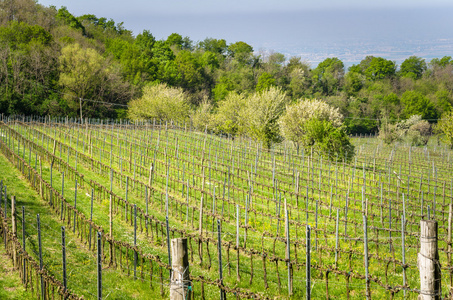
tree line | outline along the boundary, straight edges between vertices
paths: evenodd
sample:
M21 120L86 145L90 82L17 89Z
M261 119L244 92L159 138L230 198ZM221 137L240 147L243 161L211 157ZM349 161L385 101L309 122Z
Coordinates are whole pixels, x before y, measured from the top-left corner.
M209 38L196 42L177 33L173 33L165 39L157 40L148 29L135 36L121 24L109 19L92 15L74 16L65 8L45 7L32 0L6 0L0 2L0 111L9 114L38 114L78 116L82 110L84 116L103 118L108 117L119 118L128 116L127 105L145 95L149 86L160 84L181 90L187 99L187 109L195 111L209 108L215 111L219 109L219 105L234 94L247 98L275 87L289 99L287 104L296 103L301 99L320 99L337 109L344 117L344 127L349 134L377 132L382 119L395 123L415 115L420 115L422 119L434 120L450 110L453 104L453 59L448 56L427 61L420 57L410 56L400 65L381 57L366 56L361 62L346 69L343 62L335 57L327 58L315 67L298 57L289 57L277 52L256 52L248 43L241 41L229 43L223 39Z

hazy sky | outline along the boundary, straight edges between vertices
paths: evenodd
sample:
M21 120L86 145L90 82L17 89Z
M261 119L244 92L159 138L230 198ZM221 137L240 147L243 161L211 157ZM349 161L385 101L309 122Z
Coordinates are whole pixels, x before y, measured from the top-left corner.
M290 55L299 55L304 52L318 52L325 56L350 57L356 46L365 43L379 44L381 48L406 56L415 55L425 56L452 55L453 39L453 0L447 0L227 0L120 0L37 0L45 6L53 5L57 7L66 6L70 12L76 16L91 14L101 17L111 18L116 22L123 22L126 29L132 30L135 35L147 29L158 39L163 39L175 32L188 37L196 42L208 37L223 38L229 43L244 41L252 45L256 51L261 49L278 51ZM440 45L436 51L425 55L417 41L422 41L429 47L425 40L447 40L450 46ZM366 49L361 46L358 56L364 58ZM405 44L398 49L392 48L400 44Z
M104 15L128 15L148 13L157 14L155 13L171 14L180 13L184 14L193 13L228 13L233 12L237 13L246 12L264 12L287 11L315 9L352 8L396 8L452 6L452 0L227 0L220 1L218 0L156 0L152 1L146 0L98 0L94 1L82 0L38 0L39 3L46 5L65 6L76 13L81 14L94 11Z

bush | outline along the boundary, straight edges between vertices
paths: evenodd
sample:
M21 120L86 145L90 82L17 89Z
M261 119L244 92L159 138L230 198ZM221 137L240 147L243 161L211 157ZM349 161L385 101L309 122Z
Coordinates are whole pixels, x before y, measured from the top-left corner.
M154 119L164 121L175 120L173 121L183 122L188 119L190 112L190 106L185 94L183 93L182 89L167 87L167 84L155 84L153 85L149 85L144 88L143 95L141 98L133 100L129 103L129 110L128 115L130 119Z
M213 112L213 107L212 103L207 100L204 100L195 111L192 112L191 117L193 127L199 131L212 130L214 125L213 122L213 117L212 110Z
M438 123L436 127L436 131L439 133L443 134L442 139L443 141L449 145L452 150L453 148L453 111L449 111L451 112L445 113L443 114L441 119Z
M304 149L308 151L311 148L320 155L326 156L333 160L337 159L341 161L344 158L346 162L350 162L355 153L355 148L351 143L349 138L345 131L342 127L335 127L332 122L325 120L321 120L317 118L312 118L303 124L303 129L305 133L301 142Z
M297 150L300 148L300 143L304 141L306 132L305 131L305 123L314 118L321 121L328 121L335 127L341 127L343 118L338 108L334 108L328 104L322 101L314 99L315 100L300 100L295 104L288 106L285 113L282 116L279 121L280 128L282 136L287 140L293 142Z
M243 122L240 117L241 112L244 108L246 103L246 97L235 92L230 92L224 99L219 101L217 111L213 117L213 121L216 131L219 132L226 133L234 135L243 132Z
M285 93L279 88L272 87L267 90L256 93L246 98L245 107L240 110L240 118L244 123L243 131L250 137L258 141L263 142L265 147L269 149L272 143L281 141L281 139L278 120L284 111L289 99Z
M431 133L431 126L428 121L422 119L420 115L412 115L409 119L401 121L395 124L389 124L386 120L382 125L379 132L379 138L383 140L385 143L390 144L397 141L402 142L406 142L414 146L422 146L427 144Z

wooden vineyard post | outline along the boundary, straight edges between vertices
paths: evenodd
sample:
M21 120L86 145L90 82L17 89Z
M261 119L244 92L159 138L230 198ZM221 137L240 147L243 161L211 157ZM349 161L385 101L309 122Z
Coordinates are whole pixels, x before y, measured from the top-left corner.
M310 225L307 225L306 230L306 299L309 300L311 299L311 229Z
M453 282L452 277L453 272L451 268L451 261L452 241L452 214L453 204L451 203L450 202L449 209L448 228L447 244L448 246L447 253L448 265L450 268L450 286L451 286Z
M101 232L97 232L97 299L100 300L102 299L102 255L101 236Z
M236 205L236 238L237 256L237 280L239 283L240 279L240 271L239 267L240 265L239 246L239 222L240 218L239 211L239 205Z
M437 221L429 220L420 220L420 226L421 230L420 241L421 248L418 254L418 265L420 273L420 293L418 297L419 300L441 300L441 277L438 250L438 240L437 242L438 225Z
M290 297L292 294L292 285L291 266L290 245L290 240L289 221L287 205L287 204L286 197L284 202L285 208L285 225L286 245L286 254L288 273L288 293Z
M11 199L11 212L12 228L12 232L14 237L17 237L17 230L16 217L15 200L15 196L12 196ZM13 243L13 264L15 268L17 265L17 258L16 245L17 244Z
M62 262L63 270L62 268L63 274L63 280L64 292L68 291L67 290L67 286L66 261L66 250L65 231L65 227L63 226L61 227L62 233Z
M171 240L171 264L172 270L171 274L170 295L170 300L182 300L191 299L191 284L189 274L189 266L188 255L187 238L178 238Z
M365 270L366 290L366 299L371 299L370 287L369 270L368 250L368 246L367 221L367 217L364 213L363 215L363 219L364 239L364 260Z

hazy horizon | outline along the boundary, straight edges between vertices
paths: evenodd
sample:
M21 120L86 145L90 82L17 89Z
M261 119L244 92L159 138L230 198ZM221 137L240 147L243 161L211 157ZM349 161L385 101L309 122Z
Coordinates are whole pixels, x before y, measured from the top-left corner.
M132 30L135 35L147 29L158 39L164 39L173 32L189 37L194 42L200 41L208 37L220 39L224 39L229 43L243 41L253 46L256 53L279 52L288 56L300 56L314 65L326 58L335 56L343 60L347 67L370 55L375 55L400 62L413 54L429 60L434 57L453 56L453 4L448 6L446 1L438 0L432 5L419 5L425 1L414 1L412 6L405 1L392 1L400 4L407 3L408 9L401 5L390 6L388 1L384 1L388 7L367 7L363 5L337 7L313 6L306 9L298 8L294 1L286 0L287 8L296 7L293 11L287 12L284 8L269 10L270 1L264 1L263 8L256 7L255 12L249 6L235 10L215 11L211 8L202 9L198 12L194 9L189 9L185 12L175 6L174 11L169 11L170 4L165 7L160 3L152 10L146 6L139 10L131 3L132 8L122 9L111 7L99 13L99 4L87 4L83 7L78 3L62 1L60 6L67 5L69 11L76 16L89 13L101 17L111 18L116 22L123 22L126 29ZM45 5L52 5L53 0L39 1ZM322 0L321 4L334 3L328 0ZM344 1L356 4L354 0ZM191 3L199 4L204 1L200 1Z

